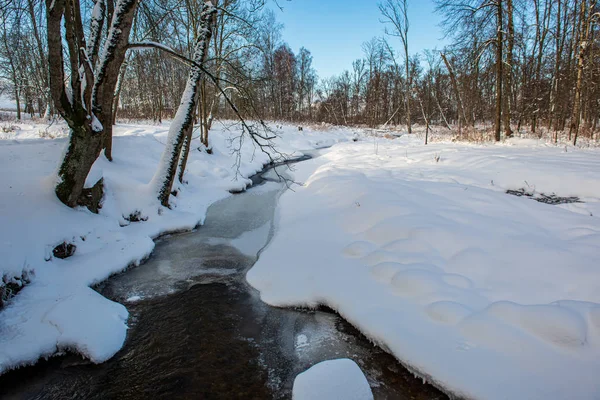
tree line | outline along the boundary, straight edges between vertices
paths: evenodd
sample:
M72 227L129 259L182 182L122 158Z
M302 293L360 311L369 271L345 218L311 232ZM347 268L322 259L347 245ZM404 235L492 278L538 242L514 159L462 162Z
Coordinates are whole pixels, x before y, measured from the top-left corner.
M406 124L409 133L413 123L442 125L467 130L481 124L490 124L496 140L524 129L536 133L541 129L554 132L556 140L563 131L574 141L580 133L590 136L598 127L600 94L599 7L596 0L436 0L437 12L443 16L442 27L451 44L442 49L432 49L419 54L410 53L410 4L408 0L385 0L378 5L386 34L366 42L362 49L363 56L354 61L350 69L335 77L319 79L312 65L312 54L303 47L296 55L282 39L282 25L277 22L275 13L258 0L220 0L215 3L219 10L206 64L241 109L251 107L268 119L369 125ZM46 60L44 4L38 0L14 0L2 10L3 29L1 59L5 67L4 85L26 112L42 116L51 113ZM174 117L185 82L185 65L159 50L127 53L119 73L114 117L151 119L157 121ZM142 2L131 29L131 41L151 40L161 42L181 54L191 54L200 2L163 0L156 2ZM233 117L220 92L205 79L202 84L199 116L207 133L215 117ZM92 3L82 2L82 7L92 8Z
M515 131L550 132L556 141L562 133L575 142L580 134L590 137L597 131L600 117L600 9L597 0L436 0L437 12L443 16L442 28L451 44L440 50L431 50L409 56L410 32L410 6L406 0L387 0L379 5L383 22L386 26L386 36L372 40L363 46L363 57L353 62L351 69L321 85L326 105L320 117L335 123L358 123L373 126L389 123L406 124L410 133L411 122L429 125L433 123L461 130L475 129L479 125L487 125L496 140L513 135ZM398 51L394 43L400 44Z

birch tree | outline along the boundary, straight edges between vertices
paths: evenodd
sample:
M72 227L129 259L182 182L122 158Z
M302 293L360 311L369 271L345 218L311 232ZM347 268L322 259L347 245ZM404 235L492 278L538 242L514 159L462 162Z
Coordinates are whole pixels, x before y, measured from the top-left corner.
M386 33L400 38L403 46L405 62L405 87L406 85L405 94L406 119L408 134L412 133L411 114L411 100L412 86L411 77L409 71L410 65L408 39L409 22L408 13L408 5L407 0L387 0L380 4L379 8L384 18L384 22L391 24L394 30L386 30Z

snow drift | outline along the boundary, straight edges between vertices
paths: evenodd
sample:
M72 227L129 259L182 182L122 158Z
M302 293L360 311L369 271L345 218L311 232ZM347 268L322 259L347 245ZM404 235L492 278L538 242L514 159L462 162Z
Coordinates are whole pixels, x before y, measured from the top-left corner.
M502 399L579 399L600 397L600 180L600 153L521 144L482 146L458 144L438 144L425 147L408 137L393 141L381 141L376 148L372 143L340 144L318 159L300 164L294 178L306 185L281 196L275 237L247 275L248 282L260 291L261 298L270 305L315 307L322 304L338 311L343 317L417 373L449 393L469 398ZM506 190L528 184L541 192L582 197L583 203L554 206L506 194Z

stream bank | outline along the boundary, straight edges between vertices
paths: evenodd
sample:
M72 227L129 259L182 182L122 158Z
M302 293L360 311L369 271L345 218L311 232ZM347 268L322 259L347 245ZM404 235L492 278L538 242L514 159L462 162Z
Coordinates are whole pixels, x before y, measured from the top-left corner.
M245 282L245 275L270 239L277 200L286 187L272 171L265 171L250 190L214 203L208 210L205 225L193 232L166 236L158 240L153 256L143 265L111 278L96 289L105 297L126 304L130 314L128 335L124 348L106 363L94 365L72 354L40 362L34 366L19 369L0 376L0 397L11 399L31 398L36 399L86 398L90 399L205 398L290 398L294 377L316 363L327 359L347 357L356 361L365 373L377 399L437 399L446 397L405 370L393 357L372 344L359 332L337 315L326 310L300 310L273 308L261 302L256 291Z

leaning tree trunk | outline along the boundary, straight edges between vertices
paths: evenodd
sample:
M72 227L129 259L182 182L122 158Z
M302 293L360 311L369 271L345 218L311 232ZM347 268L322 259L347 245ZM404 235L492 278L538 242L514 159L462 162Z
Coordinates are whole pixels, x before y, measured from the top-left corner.
M193 125L187 129L185 135L181 153L181 160L178 167L178 179L180 183L184 183L184 175L189 155L190 148L192 144Z
M202 12L200 18L200 32L196 41L190 74L178 109L169 129L167 144L156 172L151 183L155 188L158 198L163 206L169 207L169 199L175 179L181 152L186 136L193 129L194 115L200 91L200 84L204 74L203 67L208 51L208 47L212 32L216 13L216 9L211 2L207 2L202 5Z

